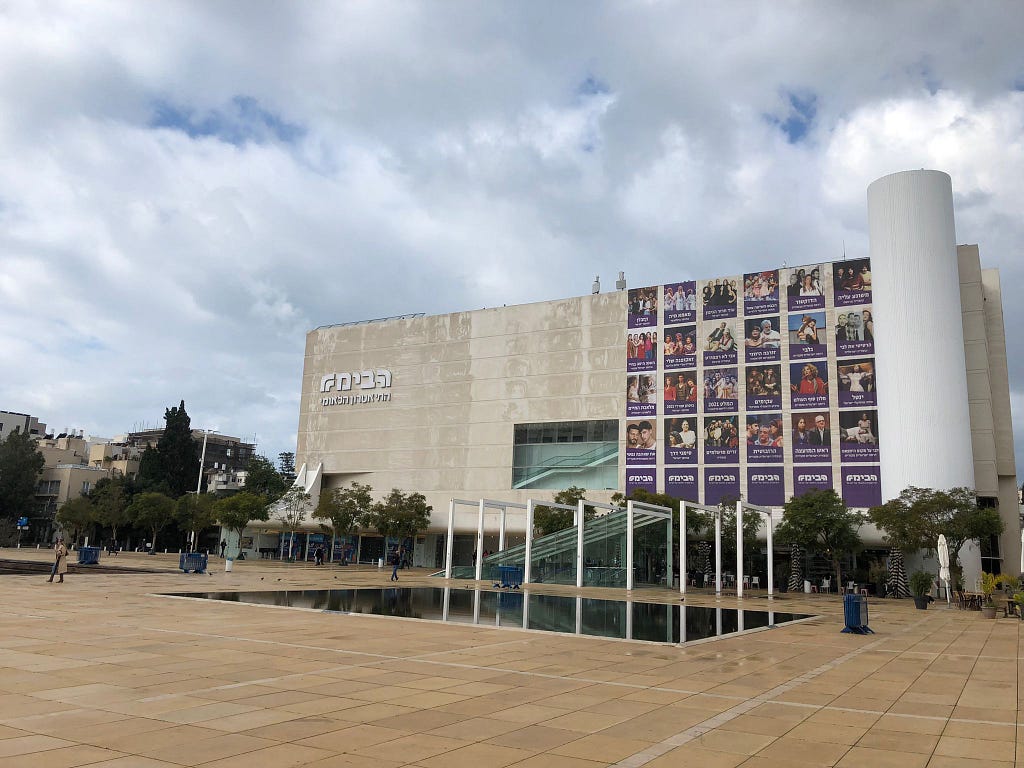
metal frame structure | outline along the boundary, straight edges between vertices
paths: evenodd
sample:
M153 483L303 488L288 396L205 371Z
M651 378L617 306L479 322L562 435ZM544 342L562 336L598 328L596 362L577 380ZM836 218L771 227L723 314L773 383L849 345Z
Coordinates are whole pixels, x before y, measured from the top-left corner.
M531 577L534 511L537 505L574 511L574 524L577 529L576 574L576 587L583 587L583 564L585 521L585 507L590 506L604 509L614 512L623 512L623 507L581 499L576 506L530 499L525 503L500 501L485 499L474 501L454 498L450 500L445 555L445 578L450 579L452 575L455 526L455 509L457 505L471 506L478 508L478 520L476 542L475 580L482 580L482 570L485 512L487 508L500 509L499 552L505 550L506 515L509 508L526 510L526 534L525 538L523 583L530 583ZM649 516L665 518L667 525L666 579L670 587L673 562L672 539L673 521L671 508L629 500L624 510L627 517L626 540L626 590L631 591L634 587L633 556L633 537L635 512L639 511Z
M758 513L767 518L767 586L769 599L773 598L774 590L773 518L771 509L740 500L736 504L736 535L737 557L737 581L736 585L738 598L743 598L743 515L745 509Z
M721 593L721 538L720 511L719 506L705 505L683 500L680 504L680 593L685 595L687 584L687 556L686 552L687 540L686 514L687 509L702 510L711 514L715 517L716 535L716 595Z

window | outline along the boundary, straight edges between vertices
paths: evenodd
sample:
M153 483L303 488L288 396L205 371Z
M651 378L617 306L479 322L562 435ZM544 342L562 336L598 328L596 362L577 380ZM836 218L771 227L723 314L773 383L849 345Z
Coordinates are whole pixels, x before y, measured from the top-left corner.
M39 483L37 490L37 495L50 496L55 496L59 494L60 486L60 480L44 480Z
M90 491L91 487L91 482L87 481L82 481L81 493L84 495Z
M518 424L514 426L514 440L512 482L512 489L532 488L554 490L561 490L574 485L589 489L614 489L618 487L619 420L604 420Z

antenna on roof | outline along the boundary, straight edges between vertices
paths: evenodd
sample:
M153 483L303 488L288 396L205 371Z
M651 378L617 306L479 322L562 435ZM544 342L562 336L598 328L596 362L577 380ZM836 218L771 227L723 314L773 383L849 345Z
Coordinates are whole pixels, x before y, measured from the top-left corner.
M842 242L843 244L843 261L845 261L847 257L846 254L845 244L845 240L844 238Z
M599 275L597 275L592 285L592 294L599 294L601 289L600 284L600 280Z
M617 290L626 290L626 281L625 276L623 271L620 271L615 286Z

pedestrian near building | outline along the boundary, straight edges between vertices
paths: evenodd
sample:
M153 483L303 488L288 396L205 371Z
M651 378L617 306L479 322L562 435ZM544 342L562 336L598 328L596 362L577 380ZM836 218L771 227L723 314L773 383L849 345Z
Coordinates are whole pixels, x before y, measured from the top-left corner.
M223 540L220 543L220 556L224 559L227 543L225 539L221 539Z
M48 582L53 582L55 574L59 576L58 583L64 583L64 574L67 573L67 559L68 551L64 543L63 537L58 537L54 547L55 559Z
M399 548L393 555L393 570L390 581L395 581L400 580L397 573L402 560L403 548Z

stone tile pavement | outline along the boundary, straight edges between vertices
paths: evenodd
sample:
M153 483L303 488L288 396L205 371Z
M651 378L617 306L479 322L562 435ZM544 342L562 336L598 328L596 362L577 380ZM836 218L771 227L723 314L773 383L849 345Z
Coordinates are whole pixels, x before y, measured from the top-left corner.
M1022 622L939 607L917 612L909 602L871 602L872 636L841 635L842 607L838 596L782 596L776 610L812 613L820 617L804 623L684 646L660 645L494 628L156 597L155 593L233 589L331 588L386 585L390 571L245 562L226 575L217 559L210 575L185 575L172 569L177 557L125 555L104 562L129 568L165 568L163 573L71 574L62 586L37 575L0 576L0 768L97 768L415 766L422 768L664 766L791 768L826 766L1003 768L1024 760L1020 686ZM687 604L735 607L736 598L690 595ZM677 602L678 593L645 589L636 596L645 601ZM444 585L420 572L403 575L401 586ZM48 552L0 550L0 558L48 558ZM588 596L622 598L616 590L587 589ZM758 610L765 606L764 593L741 602ZM543 591L577 595L576 589L551 587Z

